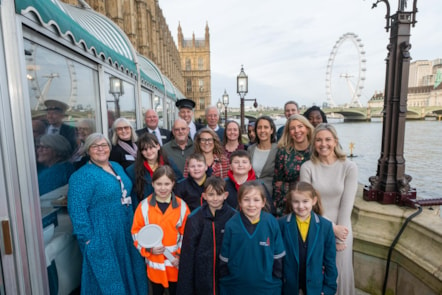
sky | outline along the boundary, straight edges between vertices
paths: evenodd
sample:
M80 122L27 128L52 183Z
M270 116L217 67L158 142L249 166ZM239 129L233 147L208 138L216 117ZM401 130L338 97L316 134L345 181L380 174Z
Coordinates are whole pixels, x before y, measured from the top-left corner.
M159 0L159 4L173 37L176 43L178 23L181 25L185 39L190 39L194 32L196 39L204 39L206 22L209 26L211 50L211 74L212 104L215 104L226 90L230 98L229 108L239 106L240 102L239 96L236 92L236 78L243 64L249 83L247 99L256 98L260 105L282 107L287 100L294 100L304 106L319 105L326 101L326 69L333 48L340 37L347 33L354 33L361 39L357 46L349 39L345 39L337 49L332 69L331 85L333 101L338 105L349 103L360 72L360 61L358 48L362 48L365 53L365 76L360 101L364 106L376 91L384 91L387 50L390 34L385 29L386 5L380 2L377 8L372 9L373 0L314 0L304 1L282 0L265 1L259 0ZM411 28L411 52L412 61L442 59L442 7L439 0L419 0L417 4L418 12L416 16L417 24ZM391 0L391 12L397 12L399 0ZM408 0L408 12L412 7L412 1ZM254 104L247 101L245 106Z

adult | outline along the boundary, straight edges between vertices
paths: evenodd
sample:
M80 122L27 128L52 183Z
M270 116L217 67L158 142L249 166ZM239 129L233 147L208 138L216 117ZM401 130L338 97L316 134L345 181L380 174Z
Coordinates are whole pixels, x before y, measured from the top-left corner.
M290 185L295 184L299 179L299 172L303 163L310 159L310 145L314 128L305 117L299 114L295 114L287 119L282 136L278 143L278 150L275 159L275 169L273 179L273 199L277 214L277 216L282 216L285 208L286 195L289 191Z
M71 147L68 141L62 136L58 134L47 134L40 137L37 147L36 156L37 154L37 166L39 190L41 196L57 188L67 184L71 175L75 170L73 165L68 161L72 153Z
M323 123L327 123L327 118L325 113L317 106L313 106L309 108L304 112L303 116L307 118L311 124L315 127L320 124Z
M242 137L239 124L235 121L228 121L226 125L226 130L223 137L223 144L226 155L228 159L232 153L233 152L237 150L244 150L245 148L244 144L242 144Z
M197 123L196 123L192 121L194 113L193 110L195 106L195 102L193 100L187 99L181 99L176 102L176 107L180 108L179 109L178 116L186 122L189 128L190 132L190 138L193 140L197 131L202 128L204 127L204 125Z
M59 134L67 139L71 146L71 152L75 151L77 146L76 139L76 133L75 128L64 123L63 120L65 116L65 113L69 106L65 103L57 100L47 100L43 103L45 104L47 113L46 116L48 123L49 124L46 131L46 134Z
M153 174L156 170L158 168L165 165L171 166L178 180L182 178L182 172L177 167L173 161L166 156L162 149L156 136L150 133L144 133L137 139L137 154L135 162L125 169L133 184L133 188L131 193L133 208L136 209L138 203L153 193L152 178Z
M140 136L146 133L150 133L155 135L160 145L162 146L171 140L172 136L172 132L166 129L162 128L158 128L159 118L157 114L154 109L150 109L145 112L145 123L146 127L141 129L136 130L137 137L138 136Z
M129 121L125 118L119 118L114 121L112 128L113 132L111 143L112 141L112 150L110 154L110 160L119 163L125 169L129 166L134 163L137 153L137 148L136 144L137 136L132 126Z
M72 157L72 161L77 169L86 163L89 159L87 155L86 151L84 147L84 144L88 136L96 131L95 120L86 118L80 120L77 124L76 128L77 130L77 149Z
M208 166L207 175L210 176L216 176L224 178L226 177L229 169L229 162L228 158L224 155L224 150L216 133L212 129L208 128L204 128L199 130L195 137L195 146L194 144L195 153L199 153L203 155L206 161L206 165ZM184 177L187 177L188 173L188 164L187 160L184 169Z
M287 119L293 115L295 114L299 114L299 106L297 102L290 100L292 101L287 101L284 105L284 114L286 118ZM285 125L282 125L277 131L277 140L279 141L281 139Z
M172 130L173 135L173 139L169 142L163 146L163 148L167 156L174 161L181 173L183 173L186 159L189 155L193 153L194 149L194 144L192 140L189 136L190 130L185 120L181 119L177 119L174 123Z
M255 125L256 143L248 147L247 151L250 155L252 160L252 166L256 174L256 178L262 180L271 196L273 191L272 183L275 164L275 159L277 151L276 134L276 128L272 119L268 116L262 116L257 119Z
M355 294L355 289L352 259L352 249L353 239L351 223L351 215L358 185L358 170L355 163L347 159L345 154L340 147L339 140L335 128L330 124L323 123L317 126L313 134L311 153L311 159L302 165L300 175L300 181L311 183L320 194L324 210L324 216L333 222L333 228L336 239L336 246L337 250L336 263L338 270L338 295Z
M205 113L206 118L207 122L207 128L211 128L214 132L215 131L221 141L223 139L225 131L225 129L218 124L219 118L219 112L216 106L210 106L206 108Z
M90 161L73 174L69 182L68 199L68 210L73 226L73 232L76 236L83 255L81 285L81 294L147 294L148 288L146 269L144 260L133 245L131 230L133 218L133 211L129 195L132 188L132 182L118 163L109 161L111 146L110 142L103 134L93 133L86 140L85 147L90 157Z

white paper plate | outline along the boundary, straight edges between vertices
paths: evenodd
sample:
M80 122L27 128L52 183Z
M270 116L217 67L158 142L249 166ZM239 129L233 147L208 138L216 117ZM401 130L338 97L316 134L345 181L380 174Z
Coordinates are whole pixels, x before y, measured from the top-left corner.
M137 236L138 244L144 248L153 248L153 247L161 245L162 240L163 236L163 231L161 227L159 225L155 224L150 224L145 226L144 226L139 232Z

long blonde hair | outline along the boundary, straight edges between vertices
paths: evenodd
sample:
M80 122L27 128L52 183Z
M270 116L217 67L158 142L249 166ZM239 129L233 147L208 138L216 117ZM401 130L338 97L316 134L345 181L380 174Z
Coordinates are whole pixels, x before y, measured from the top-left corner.
M290 130L289 130L291 122L295 121L299 121L300 122L306 127L308 131L307 135L307 139L310 145L312 141L314 129L313 125L308 121L308 119L303 116L299 114L294 114L287 119L282 136L278 143L278 148L285 148L287 152L290 152L293 148L294 150L294 141L292 137L290 135Z
M339 143L339 141L336 129L330 124L328 123L321 123L316 127L314 131L313 136L311 147L311 158L310 158L313 163L318 163L319 161L319 156L317 151L316 151L314 142L315 142L317 134L322 131L326 130L330 132L336 141L336 146L335 144L334 152L338 160L344 161L346 159L346 155L342 149Z

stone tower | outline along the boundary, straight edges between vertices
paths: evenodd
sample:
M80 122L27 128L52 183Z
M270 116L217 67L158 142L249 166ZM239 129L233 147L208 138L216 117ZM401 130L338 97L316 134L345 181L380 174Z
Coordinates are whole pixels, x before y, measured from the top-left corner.
M210 37L208 24L206 23L204 39L195 38L194 32L191 39L185 39L183 35L181 25L178 26L178 50L180 54L182 71L184 80L184 93L187 98L191 99L196 103L195 112L195 117L197 118L204 117L204 109L211 104L211 81L210 48Z

